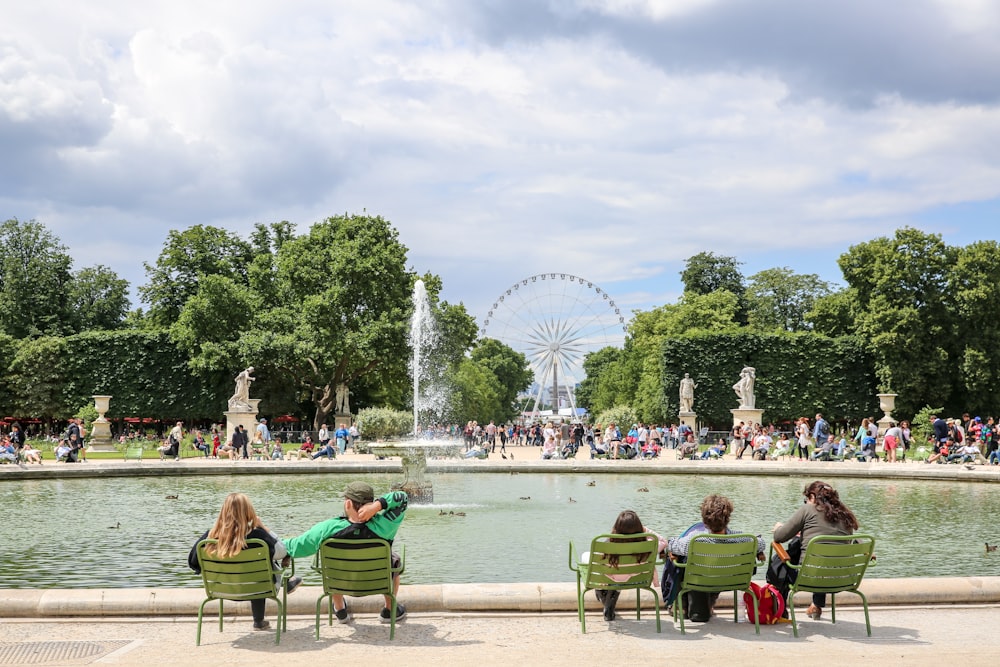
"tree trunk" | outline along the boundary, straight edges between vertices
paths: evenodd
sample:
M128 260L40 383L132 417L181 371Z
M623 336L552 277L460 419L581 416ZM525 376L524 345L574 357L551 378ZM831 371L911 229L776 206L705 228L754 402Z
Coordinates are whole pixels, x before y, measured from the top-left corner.
M323 387L322 393L319 398L314 400L316 407L316 412L312 429L318 431L322 424L325 423L330 427L330 423L326 421L328 415L332 412L335 407L335 393L333 384L328 384Z

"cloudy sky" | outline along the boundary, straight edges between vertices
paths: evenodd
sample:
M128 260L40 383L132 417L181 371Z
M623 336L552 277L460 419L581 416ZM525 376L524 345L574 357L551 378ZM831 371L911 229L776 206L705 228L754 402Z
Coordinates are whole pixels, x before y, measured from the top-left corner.
M444 277L445 297L482 318L498 294L524 277L543 272L566 272L598 283L627 312L676 300L684 258L703 250L739 257L746 275L778 265L840 281L836 258L851 245L909 225L941 234L952 245L998 236L1000 213L1000 4L991 0L537 0L343 1L37 0L5 4L0 36L0 215L43 222L72 249L78 267L105 263L136 286L144 281L143 261L154 262L168 231L203 222L247 234L255 222L293 221L303 230L312 222L342 212L380 213L398 227L413 269Z

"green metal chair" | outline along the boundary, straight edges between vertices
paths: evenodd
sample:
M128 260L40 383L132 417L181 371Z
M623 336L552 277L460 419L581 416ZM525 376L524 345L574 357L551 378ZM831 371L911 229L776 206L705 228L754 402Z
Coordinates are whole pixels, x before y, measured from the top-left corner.
M143 447L140 445L126 445L126 446L123 452L123 459L126 461L130 459L134 459L141 462L143 451Z
M794 606L791 602L796 592L825 593L831 595L831 623L836 621L836 593L845 592L857 593L862 599L868 636L872 636L866 596L858 589L873 555L875 538L864 533L846 536L817 536L810 540L798 566L785 561L788 566L797 571L796 580L791 586L786 607L790 612L794 636L798 637L797 625Z
M378 538L358 539L328 538L322 543L313 563L313 568L321 574L323 591L316 604L316 638L319 639L321 606L325 598L328 604L328 624L332 625L333 613L332 594L356 597L364 597L374 595L387 595L391 598L390 617L390 640L394 638L397 605L393 583L394 575L401 574L405 571L405 546L400 546L400 563L398 567L392 567L392 547L389 542Z
M219 600L219 631L223 631L223 601L248 601L256 599L273 599L278 605L276 644L280 644L281 630L287 630L287 595L285 582L291 573L276 568L271 560L267 544L262 539L252 538L247 540L247 547L231 558L222 558L206 552L205 547L218 541L211 539L202 540L197 546L197 556L207 596L199 608L196 645L200 644L204 606L213 600ZM279 588L282 595L278 598Z
M577 574L578 614L583 634L586 632L584 596L588 590L618 591L636 590L636 618L641 619L641 590L649 590L653 595L656 618L657 632L661 632L659 595L655 589L658 542L658 537L650 532L633 535L603 534L592 539L587 560L582 563L572 541L569 546L569 568ZM617 566L610 565L608 561L613 554L619 558Z
M686 562L674 562L683 572L682 581L674 607L674 620L680 619L681 632L685 635L684 617L682 603L684 593L690 591L709 593L733 592L734 623L738 621L739 608L737 595L739 591L750 592L750 584L757 562L757 536L747 533L737 533L727 535L701 534L694 536L689 543ZM760 634L757 598L751 595L754 609L755 634Z

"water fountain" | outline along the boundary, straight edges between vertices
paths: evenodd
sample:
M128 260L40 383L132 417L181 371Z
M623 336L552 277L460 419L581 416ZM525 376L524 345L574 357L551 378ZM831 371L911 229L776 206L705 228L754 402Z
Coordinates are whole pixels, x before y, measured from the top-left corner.
M432 346L436 336L433 316L424 283L418 279L413 290L413 312L410 329L410 342L412 351L411 370L413 381L413 440L397 443L379 443L371 446L372 453L378 456L400 456L405 479L394 486L407 492L411 503L433 503L433 484L425 477L428 453L435 456L457 456L462 448L459 444L436 443L429 441L420 441L420 411L424 401L421 392L421 377L426 369L425 352Z

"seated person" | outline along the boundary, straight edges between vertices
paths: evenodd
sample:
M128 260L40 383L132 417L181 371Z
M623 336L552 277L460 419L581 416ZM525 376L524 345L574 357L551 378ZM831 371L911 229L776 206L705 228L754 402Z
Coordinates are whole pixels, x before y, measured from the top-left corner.
M199 431L195 430L193 433L193 448L202 452L207 459L210 455L210 446L208 445Z
M594 438L589 441L591 452L591 459L608 455L608 450L604 443L599 438Z
M300 536L284 540L288 553L292 558L307 557L316 553L326 538L357 539L381 538L391 544L403 520L408 501L407 493L395 490L375 500L373 488L365 482L351 482L344 491L344 514L316 524ZM334 613L341 624L348 624L353 620L343 595L333 594ZM389 623L391 619L390 609L391 599L385 595L385 605L380 614L380 622ZM403 621L407 611L402 604L397 604L396 621ZM399 574L394 574L393 579L394 594L398 594ZM397 566L401 560L393 553L393 567Z
M22 450L22 455L26 463L35 463L42 464L41 457L41 451L30 444L25 444Z
M646 442L641 451L641 457L644 459L651 459L659 456L661 450L660 439L651 439ZM654 429L651 433L656 431Z
M566 459L570 458L574 458L577 450L577 445L573 440L569 440L560 450L560 457Z
M541 459L551 459L558 458L554 437L550 435L547 437L541 453Z
M766 431L763 431L754 438L753 450L751 458L755 460L766 460L773 441Z
M273 444L270 456L271 460L284 460L284 454L282 446L281 437L276 438Z
M201 573L197 552L198 543L207 538L217 540L216 544L207 546L205 550L210 555L216 555L222 558L230 558L247 548L247 540L252 538L261 540L267 544L270 557L274 563L274 570L282 569L282 562L287 553L283 543L265 526L257 515L249 498L241 493L233 492L226 497L219 515L212 527L197 540L189 553L188 560L189 567L197 574ZM265 599L250 600L254 630L266 630L271 626L265 619ZM301 577L292 577L286 583L287 594L293 592L301 583Z
M223 454L227 455L230 460L233 461L237 460L240 456L238 449L233 444L231 439L226 441L223 445L218 448L218 452L220 456Z
M307 435L304 441L299 449L289 451L286 455L286 460L301 460L302 456L310 457L312 456L315 446L312 440L311 436Z
M947 462L957 462L961 463L980 462L986 463L987 461L982 455L978 447L974 443L969 443L959 448L947 457Z
M487 459L489 454L487 450L483 447L475 445L463 454L463 458L469 459L473 458L482 459Z
M939 443L935 443L934 446L933 453L926 459L926 463L940 462L949 455L950 449L954 447L954 442L950 437L947 440Z
M734 508L732 502L724 496L712 494L704 499L700 507L701 521L706 531L714 535L724 535L739 532L729 528L729 521ZM698 622L708 621L718 595L694 592L689 592L685 596L709 596L707 613L694 613L693 609L706 606L690 599L681 601L685 612L685 618ZM683 536L669 539L667 546L668 555L671 560L686 559L690 542L696 535L705 533L695 529L688 529ZM756 539L757 545L757 560L763 562L765 558L764 553L766 546L762 537L758 535ZM727 538L721 537L716 540L723 543L727 542Z
M695 442L693 434L688 434L685 441L680 446L677 453L678 458L693 458L697 451L698 447L697 443Z
M876 448L876 438L870 435L864 435L861 440L861 449L856 458L861 461L879 460L875 450Z
M635 535L652 532L646 529L635 512L631 510L625 510L619 514L611 530L611 534L628 535ZM595 591L597 599L604 605L604 620L609 621L615 620L615 608L621 591L600 589ZM634 575L620 574L609 574L608 578L621 583L627 582ZM607 565L617 568L619 564L618 555L612 554L607 557ZM656 535L658 541L656 554L662 553L666 547L666 540ZM590 552L584 552L581 556L581 563L590 564ZM625 542L626 540L611 538L612 542ZM654 586L658 582L653 582Z
M325 456L331 460L336 458L338 451L335 441L331 439L314 454L310 458L310 460L314 460L322 456Z
M4 461L12 463L16 463L18 462L16 449L9 439L5 438L3 442L0 445L0 461Z
M68 457L71 452L71 448L66 440L60 440L59 444L55 447L55 456L57 461L64 461Z
M782 457L786 457L790 456L791 450L791 442L787 433L782 433L774 448L770 453L770 458L773 460L777 460Z
M162 460L166 457L171 457L176 460L179 459L179 444L173 437L168 437L164 441L162 446L157 449L160 454L160 459Z
M848 442L845 437L841 437L836 443L833 450L833 456L839 458L844 458L848 449Z
M810 456L810 460L830 461L833 454L835 445L833 434L829 434L825 442L821 443L817 442L814 451Z
M723 458L725 452L727 448L725 438L720 438L718 442L710 447L699 456L703 460L714 458Z

